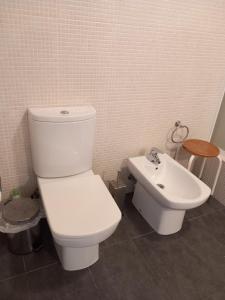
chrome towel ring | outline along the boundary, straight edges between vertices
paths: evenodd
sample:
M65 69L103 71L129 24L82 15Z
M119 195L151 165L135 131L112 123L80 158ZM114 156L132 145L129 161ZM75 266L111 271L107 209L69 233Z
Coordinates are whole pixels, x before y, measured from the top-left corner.
M181 124L181 121L176 121L175 123L175 127L171 134L171 141L174 143L181 143L187 138L189 134L189 130L188 126L184 125ZM179 140L175 138L175 135L179 129L185 129L186 131L185 136L180 139Z

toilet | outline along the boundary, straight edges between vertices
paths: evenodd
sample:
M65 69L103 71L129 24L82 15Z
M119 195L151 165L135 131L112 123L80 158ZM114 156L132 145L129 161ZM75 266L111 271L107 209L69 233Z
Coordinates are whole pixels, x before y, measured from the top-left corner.
M99 175L94 175L92 168L92 160L94 143L96 112L92 106L78 106L74 107L54 107L32 108L28 109L28 114L32 156L33 168L36 175L43 204L59 258L65 270L77 270L85 268L95 263L99 257L99 243L108 238L116 229L121 219L121 213L110 193Z

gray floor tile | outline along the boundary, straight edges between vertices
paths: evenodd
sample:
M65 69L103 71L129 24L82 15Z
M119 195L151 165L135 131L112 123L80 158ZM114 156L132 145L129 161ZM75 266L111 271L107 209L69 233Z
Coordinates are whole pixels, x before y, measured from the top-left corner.
M156 300L166 299L163 291L156 287L156 286L149 276L142 257L134 243L131 241L130 241L107 248L103 248L102 251L100 260L94 265L90 269L93 275L97 285L103 295L103 299L111 299L115 300L120 299L122 300L127 299L132 300L141 299Z
M44 267L54 263L58 261L58 258L53 244L51 247L47 247L45 246L38 252L32 253L25 256L24 255L25 267L27 271L31 271L37 269L41 267Z
M219 211L217 209L217 211L211 214L204 216L202 216L201 220L200 220L195 224L201 224L201 228L204 227L206 232L210 234L218 241L225 246L225 210Z
M189 210L187 210L185 215L185 219L190 219L188 220L195 218L212 213L213 213L218 210L225 210L225 206L224 206L214 198L211 195L208 200L202 205L196 208Z
M58 300L82 299L115 300L200 300L220 300L225 299L225 208L215 200L211 198L209 202L187 215L182 229L179 233L168 236L161 236L155 233L129 201L125 202L124 216L114 235L104 242L100 248L100 258L98 262L86 270L70 272L64 271L58 261L49 229L45 220L42 224L42 233L45 247L40 252L24 256L25 266L29 273L24 273L23 257L14 255L9 253L4 235L0 235L0 252L1 256L0 279L0 299L25 300L29 299ZM17 276L17 277L6 280L6 277Z
M98 292L94 285L88 269L77 271L69 272L62 269L61 265L57 264L37 271L32 272L28 274L28 280L30 295L30 299L35 300L41 300L39 299L48 300L67 300L74 299L79 300L94 299L101 299Z
M0 299L3 300L27 300L29 299L28 294L28 288L27 279L26 275L22 275L18 277L0 282Z
M220 289L220 290L215 291L211 294L206 295L204 299L205 300L224 300L225 298L225 293L224 289Z
M0 280L13 276L23 273L25 271L23 261L23 257L21 256L15 255L10 253L8 249L6 235L4 234L0 234L0 261L1 259L0 266Z
M185 245L192 249L196 254L198 254L205 263L206 267L210 269L210 270L214 276L218 277L218 281L220 281L220 277L225 274L225 247L219 240L219 232L217 238L211 229L209 229L210 223L214 224L212 220L213 215L210 215L206 218L199 218L190 222L185 223L182 231L180 234L181 238ZM213 228L213 226L210 227Z
M224 290L223 281L217 278L213 278L214 275L211 268L205 263L200 254L196 253L193 249L183 242L181 236L177 235L165 237L161 237L155 233L136 240L135 241L138 248L144 255L149 272L155 282L167 295L169 299L176 299L197 300L204 299L208 294L212 294L219 290Z
M102 243L102 245L108 247L124 241L129 240L135 237L152 232L153 230L151 227L138 212L131 202L130 203L128 202L125 207L124 212L124 214L121 221L114 234Z
M101 246L104 247L109 247L119 243L124 242L124 241L129 239L130 238L129 221L126 216L122 216L122 218L115 232L107 239L101 243Z
M125 208L124 212L127 217L128 221L129 220L131 231L130 229L131 235L132 237L136 237L136 236L152 232L153 230L152 228L145 220L134 206L132 203L132 198L130 199L128 198L126 202Z
M40 251L31 253L27 255L24 256L25 266L26 270L29 271L48 265L58 261L58 259L53 240L46 220L42 220L41 223L41 230L43 242L43 247Z

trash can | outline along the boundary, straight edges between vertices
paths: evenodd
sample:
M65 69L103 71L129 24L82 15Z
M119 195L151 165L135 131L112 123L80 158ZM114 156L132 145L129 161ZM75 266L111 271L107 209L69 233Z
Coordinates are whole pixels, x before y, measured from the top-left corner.
M10 232L6 230L8 241L9 250L15 254L27 254L40 248L41 243L39 223L32 225L35 218L38 216L40 209L38 202L34 199L21 197L21 198L11 200L5 204L4 204L2 212L2 217L6 223L13 227L18 226L16 232Z
M17 233L7 233L8 243L9 250L14 254L27 254L36 251L40 248L41 241L40 240L40 231L39 224L34 227L28 229Z

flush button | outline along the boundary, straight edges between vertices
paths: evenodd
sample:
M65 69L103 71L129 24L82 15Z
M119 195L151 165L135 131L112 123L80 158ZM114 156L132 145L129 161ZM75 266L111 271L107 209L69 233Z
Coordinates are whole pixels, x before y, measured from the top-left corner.
M61 110L63 111L60 111L60 114L66 115L64 114L69 114L69 111L65 110Z

